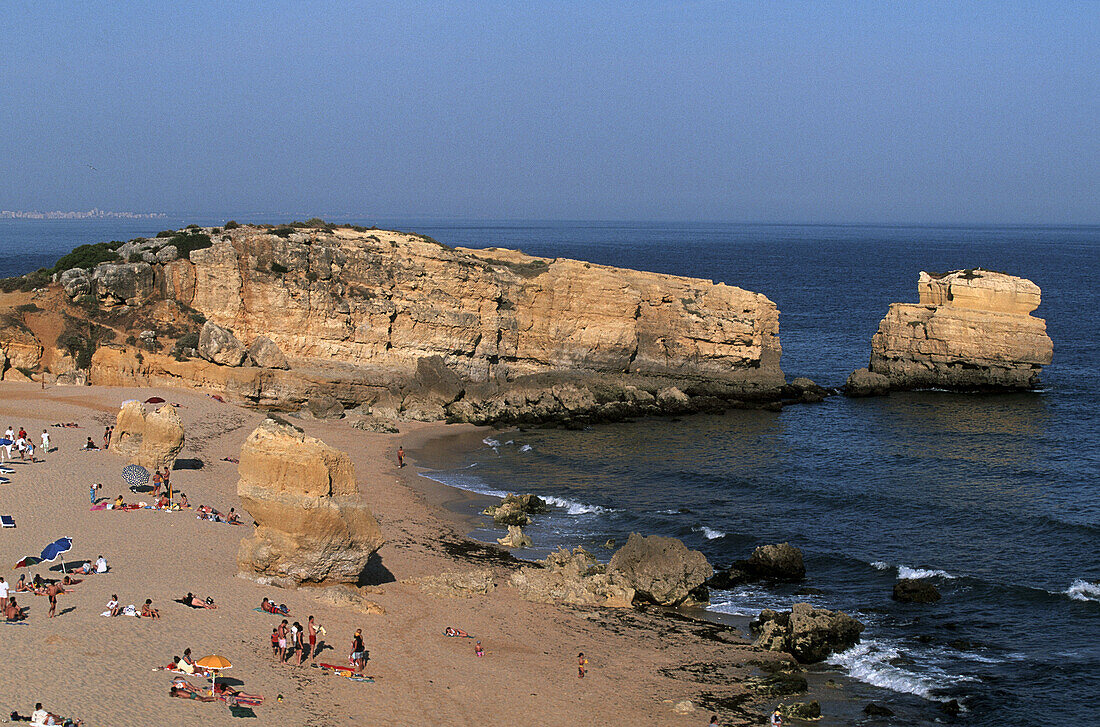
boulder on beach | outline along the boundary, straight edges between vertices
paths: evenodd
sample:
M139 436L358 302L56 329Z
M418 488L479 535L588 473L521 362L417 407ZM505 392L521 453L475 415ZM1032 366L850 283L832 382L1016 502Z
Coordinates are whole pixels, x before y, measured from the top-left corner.
M254 533L240 542L237 562L242 575L264 583L293 587L303 583L357 583L373 554L384 543L378 523L366 505L361 502L350 457L284 421L268 417L249 435L240 452L238 492L243 507L259 525Z
M255 366L272 369L289 369L289 364L285 355L276 343L266 336L258 336L247 350L248 358Z
M816 701L802 703L791 703L780 707L781 715L788 719L795 719L803 721L816 721L822 718L820 704Z
M108 450L127 458L130 464L136 464L151 470L167 467L172 468L183 446L185 435L182 423L174 407L167 404L147 415L141 402L134 400L124 403L116 418L116 423L108 445Z
M626 544L613 555L607 569L609 573L635 589L637 597L662 605L674 606L684 604L698 587L703 585L714 573L702 552L690 550L678 539L659 536L644 536L632 532Z
M758 634L753 646L773 651L782 651L790 654L801 663L813 663L822 661L832 653L845 650L859 642L864 625L842 612L817 609L806 603L796 603L790 612L777 612L766 608L751 625L753 632Z
M916 579L901 579L893 586L892 598L897 601L905 603L933 603L941 600L941 595L935 585L924 580Z
M512 574L510 582L525 600L544 603L557 603L576 606L591 606L629 608L633 603L635 590L620 578L608 572L607 567L601 564L584 548L579 546L571 552L561 549L551 554L536 566L525 567Z
M232 331L207 320L200 331L197 353L204 359L213 363L234 367L240 366L248 353L244 346L235 336Z
M783 582L798 582L806 576L802 553L798 548L787 543L764 545L755 549L749 559L734 562L728 569L716 573L707 583L710 588L729 589L739 584L763 580Z

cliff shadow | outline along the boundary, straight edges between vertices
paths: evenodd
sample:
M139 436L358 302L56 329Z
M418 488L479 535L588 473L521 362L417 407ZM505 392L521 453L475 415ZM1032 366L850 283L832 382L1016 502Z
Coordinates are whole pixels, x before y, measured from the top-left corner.
M176 460L173 466L173 470L196 470L201 469L205 466L203 460L199 458L181 458Z
M374 552L370 556L363 570L360 574L357 586L375 586L389 583L396 582L396 578L388 568L383 564L382 559L378 552Z

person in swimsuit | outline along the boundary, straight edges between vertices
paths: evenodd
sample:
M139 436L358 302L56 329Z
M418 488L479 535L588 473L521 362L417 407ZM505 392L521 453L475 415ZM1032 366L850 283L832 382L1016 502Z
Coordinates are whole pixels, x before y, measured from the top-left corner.
M286 657L288 621L284 618L278 628L278 655L281 662L286 663Z
M314 620L314 615L309 615L307 622L307 631L310 663L314 663L316 652L317 626Z
M481 658L484 654L484 651L480 641L478 640L475 644L475 655Z
M580 652L578 655L578 678L584 678L586 674L588 661L585 657L584 653Z
M56 617L57 595L64 590L60 585L53 583L48 586L46 590L46 595L48 596L50 606L48 616L50 618Z

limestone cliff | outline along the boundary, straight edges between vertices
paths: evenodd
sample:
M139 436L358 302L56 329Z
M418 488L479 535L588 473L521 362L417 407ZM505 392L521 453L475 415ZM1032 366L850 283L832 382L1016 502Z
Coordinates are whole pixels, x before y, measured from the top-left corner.
M95 321L116 329L115 341L97 346L87 380L102 384L172 384L208 388L249 403L280 410L318 409L334 414L331 400L378 416L483 422L515 422L586 418L600 421L647 414L719 409L783 397L777 306L763 295L704 280L615 268L573 260L540 258L502 249L453 249L418 234L329 226L184 230L171 237L133 241L117 248L118 260L58 273L62 299L73 314L90 310ZM164 350L163 339L176 339L173 351Z
M1031 281L1001 273L977 269L952 272L940 275L921 272L918 284L920 302L916 304L893 303L873 338L870 372L886 376L892 389L934 387L961 390L1011 390L1035 388L1038 384L1041 368L1052 361L1053 347L1043 320L1030 315L1040 304L1040 288Z
M290 424L268 418L252 432L242 447L240 455L238 491L243 507L257 523L257 529L239 543L238 564L241 574L273 585L288 586L324 583L357 583L373 554L383 543L379 525L365 504L360 501L352 464L347 454L331 447Z

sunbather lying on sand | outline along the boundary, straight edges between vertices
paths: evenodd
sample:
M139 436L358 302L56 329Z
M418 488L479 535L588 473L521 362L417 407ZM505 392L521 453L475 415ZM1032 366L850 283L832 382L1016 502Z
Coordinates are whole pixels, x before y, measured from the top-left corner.
M41 703L35 704L35 710L30 717L29 720L32 725L56 725L62 727L80 726L84 723L79 720L75 720L51 713L44 710Z
M213 702L217 701L217 698L212 696L200 694L201 693L185 690L173 685L170 689L169 693L171 697L176 697L186 699L191 699L203 702Z
M64 423L55 423L50 425L51 427L60 428L79 428L79 424L72 422L68 422Z
M218 608L211 596L204 600L195 596L189 591L184 598L177 599L177 602L187 605L193 608L212 609Z
M220 697L231 697L242 702L248 702L256 704L262 704L264 700L263 695L254 694L250 694L237 690L226 684L221 682L214 682L213 691Z
M460 629L456 629L448 626L445 630L444 634L449 637L458 637L471 638L468 633Z
M289 610L285 604L277 604L267 598L264 598L260 606L262 610L268 613L284 615L285 616L289 616Z

